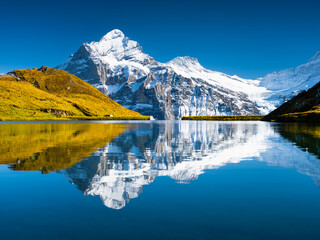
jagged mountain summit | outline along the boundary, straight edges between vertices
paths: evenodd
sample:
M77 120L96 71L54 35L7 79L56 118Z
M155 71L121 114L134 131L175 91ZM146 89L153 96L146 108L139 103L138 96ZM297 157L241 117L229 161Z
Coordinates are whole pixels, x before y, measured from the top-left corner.
M102 91L108 94L112 94L121 88L120 86L124 80L132 80L137 79L147 75L150 71L147 65L157 65L157 62L150 56L142 52L142 47L137 42L130 40L119 30L113 30L107 34L98 42L84 43L75 54L72 55L62 64L58 68L64 69L70 72L75 72L79 77L95 86Z
M71 55L65 62L57 67L73 74L88 82L125 107L143 114L151 115L158 119L177 119L183 116L198 115L219 115L242 114L266 114L275 108L273 102L263 100L270 97L270 92L264 87L259 86L260 80L248 80L214 71L208 70L201 66L197 59L189 57L178 57L167 63L160 63L150 56L142 51L142 47L136 42L129 39L119 30L113 30L107 34L98 42L84 43L75 54Z

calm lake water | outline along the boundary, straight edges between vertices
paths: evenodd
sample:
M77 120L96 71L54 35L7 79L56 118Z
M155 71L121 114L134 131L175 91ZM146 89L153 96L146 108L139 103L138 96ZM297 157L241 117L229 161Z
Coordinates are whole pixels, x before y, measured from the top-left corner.
M176 239L269 239L320 239L320 126L304 124L281 124L261 122L157 121L147 122L134 122L12 123L0 123L0 239Z

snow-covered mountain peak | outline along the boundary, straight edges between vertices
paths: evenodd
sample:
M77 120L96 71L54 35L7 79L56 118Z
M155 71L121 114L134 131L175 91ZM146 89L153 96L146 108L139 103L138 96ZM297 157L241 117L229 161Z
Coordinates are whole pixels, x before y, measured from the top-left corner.
M199 73L204 71L206 69L199 63L198 59L187 56L183 57L177 57L170 61L165 64L166 66L170 67L177 73L185 77L195 77L199 76Z
M180 75L181 73L182 72L198 72L203 70L204 69L199 62L198 59L187 56L183 57L177 57L165 64L168 66L172 67L174 70L179 72Z
M131 40L123 34L123 32L117 29L111 31L101 38L99 42L94 41L90 43L86 43L83 45L85 50L87 54L82 52L83 48L78 50L81 59L83 55L87 56L89 54L91 58L95 64L100 64L98 63L113 65L117 69L122 66L126 64L135 64L137 63L143 65L150 64L148 63L154 64L154 59L147 54L143 53L142 47L135 41ZM70 59L59 67L63 69L71 60L73 59Z
M311 62L315 61L320 60L320 49L315 53L317 54L313 55L313 57L309 59L308 63L309 62Z
M98 42L91 42L90 44L86 44L86 48L88 49L93 59L104 60L109 63L112 59L117 61L126 60L130 60L136 62L144 62L144 60L150 56L142 52L142 47L135 41L133 41L128 38L119 30L113 30L108 33Z
M171 65L173 65L183 67L195 66L202 67L199 62L198 59L192 57L187 56L183 57L177 57L172 60L166 64Z
M125 36L121 30L115 29L109 32L104 36L101 38L100 42L104 41L113 40L111 39L121 38L121 39L125 38Z

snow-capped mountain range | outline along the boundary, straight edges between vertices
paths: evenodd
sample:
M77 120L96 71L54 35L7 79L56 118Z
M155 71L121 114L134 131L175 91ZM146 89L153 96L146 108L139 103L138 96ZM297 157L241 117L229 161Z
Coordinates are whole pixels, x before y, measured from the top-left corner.
M98 42L84 43L75 54L71 55L66 61L57 67L73 74L88 82L125 107L139 112L144 115L151 115L158 119L178 119L183 116L200 115L262 114L267 114L287 98L300 91L313 86L315 81L320 81L320 50L308 63L294 69L290 69L277 73L271 73L264 78L255 80L245 79L206 69L195 58L187 57L178 57L167 63L161 63L142 51L142 47L135 41L129 39L119 30L113 30L107 34Z
M308 62L297 67L288 69L278 72L274 72L267 75L261 80L260 85L264 87L273 92L269 99L270 100L275 100L281 103L292 98L292 97L296 95L303 90L307 90L317 84L320 80L320 49Z

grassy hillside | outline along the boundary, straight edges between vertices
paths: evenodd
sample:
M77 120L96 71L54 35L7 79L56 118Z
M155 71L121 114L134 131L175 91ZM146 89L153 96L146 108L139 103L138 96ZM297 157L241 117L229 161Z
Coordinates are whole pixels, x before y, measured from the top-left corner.
M52 171L69 168L98 150L98 148L105 145L128 129L131 126L119 124L85 123L80 122L76 123L43 123L21 124L0 124L0 164L9 164L12 169L17 170L26 170L41 171L45 173Z
M277 116L271 119L265 118L267 119L262 119L265 120L269 121L288 122L320 122L320 108L318 105L316 108L315 106L312 110L303 112L290 113Z
M77 77L62 70L45 67L38 69L31 69L17 70L0 77L0 120L47 120L106 119L111 119L105 115L112 115L116 119L149 119L138 113L127 109L118 104L89 84Z
M183 117L182 120L201 120L218 121L253 121L260 120L265 116L263 115L226 115L222 116L195 116Z
M287 102L282 105L278 108L262 119L268 121L296 121L311 122L315 122L320 121L320 82L307 91L302 92Z

